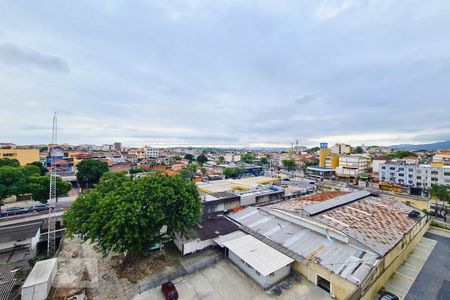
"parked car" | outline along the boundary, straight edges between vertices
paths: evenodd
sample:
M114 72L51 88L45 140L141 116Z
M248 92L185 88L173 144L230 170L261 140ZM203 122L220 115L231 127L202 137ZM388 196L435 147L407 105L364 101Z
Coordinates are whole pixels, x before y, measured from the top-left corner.
M161 287L161 290L164 295L166 300L174 300L178 299L178 293L176 289L174 284L170 281L163 283Z
M389 292L383 292L380 296L379 300L399 300L398 296L395 295Z
M38 212L45 211L49 210L49 206L50 207L54 208L54 205L50 206L47 204L38 204L33 206L29 209L33 212Z
M3 210L2 209L1 216L8 216L19 215L24 214L29 212L29 210L28 208L14 207L9 207L11 208L7 208Z

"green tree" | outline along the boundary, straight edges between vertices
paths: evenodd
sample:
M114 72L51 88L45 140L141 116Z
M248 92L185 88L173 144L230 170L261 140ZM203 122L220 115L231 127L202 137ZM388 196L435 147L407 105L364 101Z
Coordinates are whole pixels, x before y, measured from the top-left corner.
M244 154L241 157L241 161L246 162L244 163L249 163L249 164L254 162L255 158L254 154L250 152L248 152Z
M191 162L194 160L194 156L191 154L185 154L184 159L190 160L188 161Z
M173 156L173 159L176 161L180 161L182 159L181 156L177 155Z
M399 151L392 153L390 153L389 156L393 158L397 158L401 159L408 156L412 156L417 157L417 154L413 152L409 151L401 150L403 151Z
M243 170L242 168L241 168L228 167L223 169L223 176L224 174L226 178L236 178L240 176Z
M140 173L145 172L145 170L141 168L133 168L129 170L129 173L132 174Z
M0 159L0 167L8 166L13 167L19 167L20 165L19 161L17 159L3 158L4 159Z
M286 160L282 160L282 162L283 166L287 168L289 170L293 170L295 169L297 165L295 160L293 159L284 159Z
M76 175L79 182L84 183L88 187L99 182L101 176L107 172L109 172L108 165L106 162L91 159L87 159L80 162L77 167L77 173Z
M43 165L41 162L36 161L28 164L26 165L32 165L38 167L40 171L40 175L45 175L48 171L49 170L45 167Z
M267 157L262 157L259 159L259 163L257 164L262 165L267 165L268 163L269 162Z
M357 146L354 151L355 153L360 154L364 152L363 148L361 146Z
M435 215L437 216L439 210L439 213L443 215L444 219L445 223L446 221L446 217L447 213L446 211L446 207L450 202L450 187L445 185L433 184L432 184L429 190L430 196L435 199ZM442 205L438 209L438 200L442 201Z
M224 163L225 161L225 160L224 156L220 155L222 156L219 156L216 162L219 166L220 165Z
M201 220L202 206L196 184L186 180L180 176L171 177L160 173L134 180L120 174L106 174L94 188L79 196L77 200L73 202L63 217L68 231L69 236L76 234L85 241L90 240L105 255L111 252L118 253L126 253L128 258L133 261L148 249L150 245L163 240L161 231L163 227L167 226L167 235L173 237L176 231L185 236L187 228L194 225Z
M31 176L28 180L28 185L27 190L32 194L33 200L41 202L46 203L49 198L49 194L50 176ZM56 177L56 187L57 197L67 194L71 188L71 183L62 181L61 177Z
M27 179L23 171L20 167L5 166L0 168L0 199L2 199L13 195L18 196L27 192Z
M320 150L320 147L314 147L310 149L311 154L312 153L315 153Z
M202 165L209 160L208 159L204 154L202 154L197 157L197 162L201 165Z

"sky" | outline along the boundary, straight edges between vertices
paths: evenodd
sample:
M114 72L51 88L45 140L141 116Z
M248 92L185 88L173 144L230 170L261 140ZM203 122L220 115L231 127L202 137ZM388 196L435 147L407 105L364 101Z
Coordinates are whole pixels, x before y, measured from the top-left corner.
M75 144L98 144L120 142L128 146L217 146L268 147L289 145L297 140L301 145L314 146L320 142L374 145L390 145L404 143L425 143L450 139L450 0L408 0L311 0L307 1L257 0L154 0L127 1L123 0L35 1L0 1L0 141L21 144L43 144L51 142L52 112L58 113L58 141Z

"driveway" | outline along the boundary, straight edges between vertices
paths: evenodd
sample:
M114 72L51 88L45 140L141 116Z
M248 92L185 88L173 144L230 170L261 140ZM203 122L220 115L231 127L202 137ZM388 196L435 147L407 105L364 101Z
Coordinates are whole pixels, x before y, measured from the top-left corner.
M174 282L180 295L180 299L187 300L198 300L202 299L213 300L227 300L231 299L242 300L277 299L287 300L302 299L313 299L317 300L326 299L331 299L329 294L314 285L303 278L301 283L295 284L289 289L283 291L282 295L277 297L266 293L261 286L260 286L231 262L225 259L203 270L176 280ZM164 299L159 287L136 296L133 300L144 300L151 299L153 300Z
M437 299L439 300L450 299L450 232L442 230L431 229L423 236L436 242L435 246L413 284L405 298L406 300L425 299Z

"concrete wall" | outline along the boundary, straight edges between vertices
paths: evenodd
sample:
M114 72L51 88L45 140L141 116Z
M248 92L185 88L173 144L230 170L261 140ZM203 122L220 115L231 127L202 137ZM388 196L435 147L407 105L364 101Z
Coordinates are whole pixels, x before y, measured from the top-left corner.
M228 258L242 270L264 288L267 288L275 284L285 277L290 273L290 269L291 265L290 264L281 268L270 275L264 276L260 274L254 269L246 264L247 263L238 256L230 250L228 252Z
M317 275L329 281L330 283L330 294L336 299L340 300L349 299L356 290L357 286L351 282L343 278L336 274L332 273L323 267L317 264L312 262L305 264L298 262L294 262L292 268L301 274L305 277L311 282L317 285Z
M174 242L177 247L182 254L183 255L185 255L199 251L208 247L214 245L214 243L213 239L209 239L203 241L199 239L189 240L182 239L176 232Z
M364 294L361 298L363 300L372 300L380 289L384 286L389 279L395 272L398 268L406 259L411 251L420 240L425 233L428 229L430 225L430 221L426 221L425 225L422 227L418 226L411 231L411 235L404 238L409 238L413 239L401 250L399 252L397 247L389 253L385 260L385 270L381 274ZM386 261L391 261L390 265L386 264ZM418 224L421 225L421 223Z

